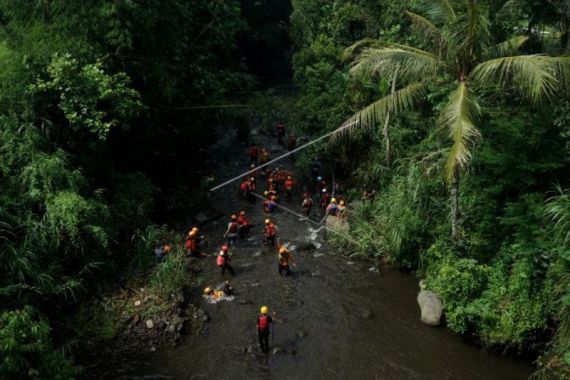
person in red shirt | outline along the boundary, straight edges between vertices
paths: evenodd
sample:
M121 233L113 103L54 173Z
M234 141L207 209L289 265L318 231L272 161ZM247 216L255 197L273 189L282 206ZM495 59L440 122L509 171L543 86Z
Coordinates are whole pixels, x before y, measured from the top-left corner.
M258 157L259 151L257 145L254 143L253 143L249 151L250 160L250 164L257 164Z
M260 314L257 319L256 328L258 334L259 346L261 350L265 353L269 353L269 338L271 325L273 324L273 320L271 316L268 315L268 309L266 306L262 306L260 310Z
M240 188L240 195L245 199L247 199L250 186L250 182L248 178L244 178L244 179L240 185L239 190Z

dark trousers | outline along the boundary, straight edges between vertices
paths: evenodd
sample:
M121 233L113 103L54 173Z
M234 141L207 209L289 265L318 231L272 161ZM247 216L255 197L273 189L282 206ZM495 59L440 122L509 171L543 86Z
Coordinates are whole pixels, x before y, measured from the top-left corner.
M223 275L224 275L226 270L227 270L233 275L231 276L235 276L235 273L232 267L229 263L225 262L223 266L220 266L222 276Z
M281 275L284 270L286 275L290 275L291 274L289 265L288 264L282 265L280 262L278 266L279 274Z
M262 330L258 330L258 338L260 347L262 351L266 353L269 352L269 328Z
M274 247L275 245L275 235L273 236L269 236L265 235L264 238L264 245L270 247Z

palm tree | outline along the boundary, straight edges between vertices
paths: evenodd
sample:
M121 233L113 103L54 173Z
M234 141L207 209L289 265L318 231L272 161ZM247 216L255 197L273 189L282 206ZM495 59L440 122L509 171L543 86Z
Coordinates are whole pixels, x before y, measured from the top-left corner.
M406 12L415 27L425 39L429 48L425 50L401 44L376 42L372 45L369 40L359 41L346 51L351 52L361 49L360 54L354 59L351 69L353 75L368 78L379 76L391 79L398 76L398 83L404 86L371 104L348 119L343 125L349 133L360 126L375 126L382 120L386 121L392 115L417 107L427 93L428 83L449 83L454 89L449 93L447 102L440 112L438 119L438 126L446 131L451 141L445 169L446 181L450 187L451 230L453 239L459 238L459 223L458 194L460 175L470 161L474 143L481 135L476 125L481 113L481 108L475 94L478 89L498 85L502 88L514 91L536 104L551 97L558 91L570 83L570 57L552 57L540 54L526 55L516 55L519 48L528 40L527 36L515 36L500 43L493 43L490 31L489 8L475 0L427 0L425 17L416 13Z

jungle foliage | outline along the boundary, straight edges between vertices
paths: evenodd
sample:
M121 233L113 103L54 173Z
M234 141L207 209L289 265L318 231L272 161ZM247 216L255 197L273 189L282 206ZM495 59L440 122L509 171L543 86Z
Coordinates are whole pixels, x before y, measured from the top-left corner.
M0 8L0 223L0 378L68 379L76 377L78 371L72 359L81 342L76 340L85 328L76 322L76 314L100 294L127 277L137 268L152 263L151 246L161 240L147 237L151 221L164 221L163 210L176 189L196 186L201 180L200 149L212 139L207 126L226 117L222 112L188 110L194 106L225 103L247 92L251 82L239 57L237 35L246 28L239 1L159 1L105 0L85 1L1 0ZM157 292L168 292L174 285L168 282L179 280L181 270L179 265L175 269L161 266L155 275Z

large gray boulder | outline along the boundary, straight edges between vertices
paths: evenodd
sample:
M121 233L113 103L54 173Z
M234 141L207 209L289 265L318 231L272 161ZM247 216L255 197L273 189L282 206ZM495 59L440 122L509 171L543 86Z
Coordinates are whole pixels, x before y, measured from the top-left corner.
M425 324L432 326L440 326L443 313L443 305L440 298L437 294L425 289L423 281L419 284L421 289L417 297L417 301L421 310L421 321Z

